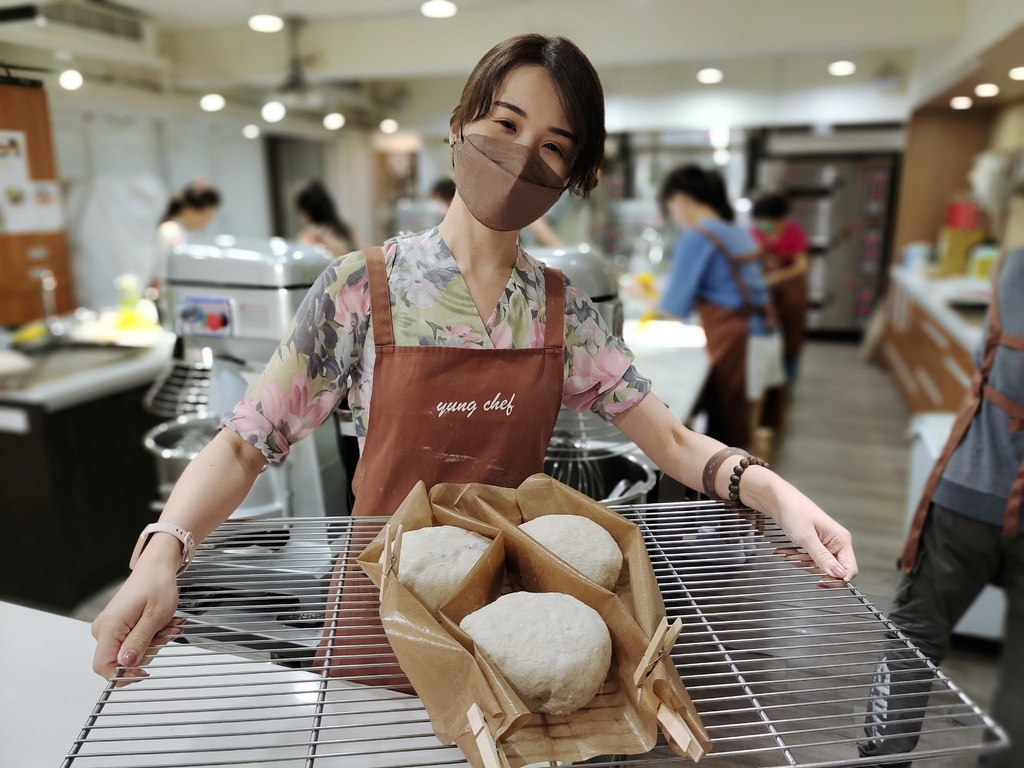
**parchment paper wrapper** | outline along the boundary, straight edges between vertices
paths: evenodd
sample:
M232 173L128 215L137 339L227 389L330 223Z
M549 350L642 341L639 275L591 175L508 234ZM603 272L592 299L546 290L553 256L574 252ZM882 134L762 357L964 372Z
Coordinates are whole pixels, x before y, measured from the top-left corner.
M640 531L633 524L585 496L543 475L534 475L515 490L478 484L439 484L428 493L422 484L417 485L391 519L392 536L399 523L408 531L432 525L456 525L492 538L492 545L436 617L392 575L386 579L380 609L381 620L401 667L425 706L436 735L445 744L457 743L473 766L483 767L466 714L473 702L479 705L491 732L512 767L547 761L575 762L606 754L641 754L653 748L657 740L657 712L661 702L679 714L705 752L711 750L709 738L670 659L659 659L639 688L632 678L665 611ZM572 595L600 613L609 628L613 644L612 665L604 686L590 704L566 716L531 714L509 683L457 625L467 615L494 600L508 580L517 588L540 592L560 592ZM580 514L598 523L613 536L624 554L624 567L614 594L599 587L516 527L520 523L546 514ZM385 545L383 530L357 559L372 581L379 586L385 569L379 561Z

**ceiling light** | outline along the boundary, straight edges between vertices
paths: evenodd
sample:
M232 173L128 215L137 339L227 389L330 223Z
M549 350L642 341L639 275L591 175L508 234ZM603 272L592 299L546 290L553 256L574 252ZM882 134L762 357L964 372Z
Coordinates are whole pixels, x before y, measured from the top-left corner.
M263 33L275 33L281 31L285 25L284 21L281 17L274 14L264 13L266 14L253 14L248 20L248 25L251 30Z
M979 97L995 97L1000 91L999 85L992 83L984 83L976 86L974 90L975 94Z
M722 81L724 77L722 70L714 67L708 67L699 70L696 76L698 81L703 84L716 84Z
M214 112L219 111L224 108L226 101L222 95L215 93L211 93L203 96L200 100L200 106L202 110L209 112Z
M1019 80L1024 80L1024 66L1019 66L1011 69L1008 74L1011 79L1021 81Z
M391 134L396 133L399 127L397 120L387 118L380 121L379 128L382 133Z
M958 110L964 110L968 109L973 105L973 101L970 97L964 96L955 96L950 101L951 108Z
M716 165L720 166L724 166L728 164L730 157L730 153L728 149L721 148L715 150L713 154L713 160Z
M734 206L735 210L740 213L747 213L752 210L753 204L749 198L743 198L736 199Z
M717 149L728 148L730 141L730 128L725 125L717 125L711 127L709 131L709 140L712 147Z
M261 110L261 115L264 120L271 123L276 123L283 119L286 114L286 107L281 102L275 101L271 101L264 105Z
M243 127L242 132L243 136L248 139L255 139L259 137L261 133L260 128L254 124L248 124Z
M59 83L65 90L77 90L83 85L84 79L80 72L74 69L66 69L59 75Z
M324 116L323 121L324 127L329 130L337 130L344 126L346 121L344 115L338 112L333 112Z
M450 18L457 14L457 7L455 3L450 0L427 0L421 4L420 9L422 15L429 18Z
M843 77L851 75L856 72L856 65L854 62L847 60L838 60L831 62L828 66L828 71L830 75L838 77Z

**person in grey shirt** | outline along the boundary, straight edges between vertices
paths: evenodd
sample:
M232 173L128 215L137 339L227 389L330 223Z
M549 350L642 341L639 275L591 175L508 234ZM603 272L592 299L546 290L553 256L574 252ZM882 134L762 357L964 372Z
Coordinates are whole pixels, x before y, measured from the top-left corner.
M951 435L924 490L901 561L902 568L889 618L893 624L937 666L948 652L953 628L988 582L1005 586L1008 608L998 688L991 710L995 720L1006 730L1017 750L1006 749L982 754L978 763L985 768L1007 768L1021 766L1020 746L1024 744L1024 610L1024 543L1021 508L1024 491L1024 248L1006 254L996 272L985 340L976 357L979 373L958 416ZM869 740L858 745L861 757L889 756L912 751L917 746L933 675L925 660L894 635L876 669L865 729ZM910 761L886 766L910 766Z

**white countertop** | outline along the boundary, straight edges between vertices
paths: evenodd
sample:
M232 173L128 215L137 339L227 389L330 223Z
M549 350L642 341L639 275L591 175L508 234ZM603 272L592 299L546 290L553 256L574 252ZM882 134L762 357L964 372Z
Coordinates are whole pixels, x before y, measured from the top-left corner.
M104 396L121 392L154 380L171 360L175 338L174 334L165 331L152 346L138 349L126 348L97 348L92 351L97 358L107 352L113 359L108 362L93 365L49 379L22 389L0 390L0 403L40 406L49 411L57 411ZM90 350L83 350L83 357L89 355ZM75 354L75 350L69 350L69 354Z
M967 321L947 302L957 299L984 301L992 294L990 281L966 276L936 277L902 266L891 269L891 276L917 302L957 341L972 354L983 338L983 328Z
M88 623L0 601L0 678L3 682L0 697L0 765L13 768L58 768L107 684L91 670L94 643Z
M651 379L654 392L680 420L686 421L691 415L710 371L710 362L706 350L706 339L703 329L698 325L672 320L655 320L649 321L625 320L623 338L635 356L635 365L639 373Z

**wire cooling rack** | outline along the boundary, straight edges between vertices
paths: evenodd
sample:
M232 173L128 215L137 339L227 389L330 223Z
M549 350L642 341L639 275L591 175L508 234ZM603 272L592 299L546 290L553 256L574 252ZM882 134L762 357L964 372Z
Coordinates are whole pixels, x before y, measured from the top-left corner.
M118 687L121 669L104 691L65 760L65 768L256 766L298 768L466 766L458 749L440 744L418 699L383 687L373 671L393 657L378 623L357 618L376 610L376 591L368 581L363 604L355 607L344 649L369 663L343 679L329 677L312 666L328 605L327 576L336 557L353 559L368 543L385 518L307 518L229 522L203 542L193 567L179 578L180 614L187 619L183 641L169 643L152 656L145 681ZM887 679L887 707L930 686L928 702L911 714L923 734L912 757L918 766L940 757L971 754L1007 744L1005 733L954 684L917 652L853 585L825 590L799 560L799 553L770 519L748 510L711 501L620 507L643 532L670 619L680 616L684 626L672 655L714 745L704 761L733 768L830 767L884 764L885 759L857 757L868 710L880 706L871 693L879 660L896 652L917 670L914 682ZM660 745L647 755L597 758L590 764L672 766L690 762Z

